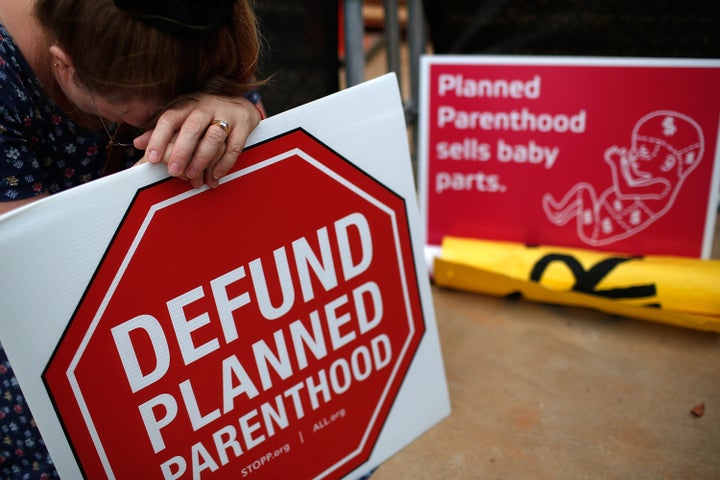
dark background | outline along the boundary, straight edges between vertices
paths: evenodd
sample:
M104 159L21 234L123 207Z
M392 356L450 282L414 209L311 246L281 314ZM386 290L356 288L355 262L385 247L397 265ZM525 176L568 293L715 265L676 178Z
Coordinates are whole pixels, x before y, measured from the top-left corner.
M720 58L720 4L715 0L594 0L425 0L424 7L428 24L428 35L436 53L467 54L573 55L596 56ZM338 56L338 0L256 0L255 7L265 41L259 76L271 79L261 91L268 114L274 114L335 92L339 89L338 69L342 66Z

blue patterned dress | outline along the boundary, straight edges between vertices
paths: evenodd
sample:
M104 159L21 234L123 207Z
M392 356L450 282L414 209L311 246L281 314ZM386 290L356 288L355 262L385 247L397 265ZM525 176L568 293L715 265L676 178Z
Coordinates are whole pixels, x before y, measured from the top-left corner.
M4 27L0 24L0 200L7 201L30 198L44 192L54 193L97 178L101 175L105 162L108 138L106 133L84 130L71 121L50 99L18 48ZM0 344L0 479L53 479L58 477L3 349ZM124 166L130 166L139 156L138 152L128 149Z
M53 193L96 179L101 175L107 156L107 134L103 131L98 132L83 129L77 125L50 99L37 78L4 27L0 26L0 200L4 201L26 199L47 191ZM129 148L126 167L139 157L139 153Z

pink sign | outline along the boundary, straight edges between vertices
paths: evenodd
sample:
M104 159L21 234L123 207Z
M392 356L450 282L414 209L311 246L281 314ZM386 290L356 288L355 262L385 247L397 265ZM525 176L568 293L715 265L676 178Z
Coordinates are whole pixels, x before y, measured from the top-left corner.
M423 58L419 156L421 168L421 199L428 245L439 245L445 235L655 255L709 256L715 220L719 184L718 129L720 106L720 61L527 57L429 56Z

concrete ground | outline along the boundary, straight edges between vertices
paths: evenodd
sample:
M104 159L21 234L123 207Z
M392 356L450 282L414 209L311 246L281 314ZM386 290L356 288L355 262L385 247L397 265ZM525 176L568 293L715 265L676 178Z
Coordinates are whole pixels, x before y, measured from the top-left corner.
M581 309L538 304L433 288L433 294L453 413L378 469L372 480L475 479L481 480L534 479L649 479L720 479L720 335L621 318ZM704 402L705 414L697 418L690 410Z

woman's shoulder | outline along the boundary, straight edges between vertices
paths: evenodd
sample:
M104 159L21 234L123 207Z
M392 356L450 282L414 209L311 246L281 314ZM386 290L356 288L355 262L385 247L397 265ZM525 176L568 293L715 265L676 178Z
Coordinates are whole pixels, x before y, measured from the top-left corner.
M36 109L38 101L43 98L42 86L17 45L4 26L0 23L0 106L3 110L3 117L12 116L12 111L17 110L25 111L27 108Z
M4 25L0 22L0 67L6 70L12 69L17 71L20 76L34 76L33 72L15 40Z

